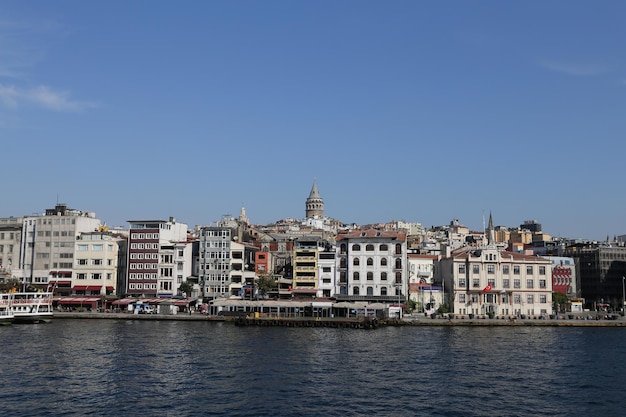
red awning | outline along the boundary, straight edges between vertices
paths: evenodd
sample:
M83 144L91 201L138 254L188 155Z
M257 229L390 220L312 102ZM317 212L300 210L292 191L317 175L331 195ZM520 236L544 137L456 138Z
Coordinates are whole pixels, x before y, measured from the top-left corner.
M78 291L99 291L101 290L101 286L78 286L78 285L73 287L73 290Z
M88 297L60 297L58 304L67 305L90 305L95 306L98 302L100 298Z
M113 291L114 289L114 287L112 286L107 286L106 289L106 291Z
M49 286L50 284L53 285L55 284L60 285L71 285L71 280L51 280L48 282Z

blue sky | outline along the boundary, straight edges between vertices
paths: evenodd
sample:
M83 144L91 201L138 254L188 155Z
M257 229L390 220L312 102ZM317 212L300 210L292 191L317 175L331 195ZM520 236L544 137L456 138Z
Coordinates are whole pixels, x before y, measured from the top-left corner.
M304 218L304 204L315 177L328 215L348 223L370 223L400 220L420 222L426 226L447 224L454 218L477 231L491 211L496 225L515 226L534 218L552 235L597 239L625 233L624 136L626 129L626 3L622 1L324 1L66 1L7 1L0 3L0 134L2 146L2 217L40 213L60 201L80 210L93 211L109 225L126 225L125 220L174 217L190 225L213 223L224 214L237 215L243 205L252 223L265 224L287 217Z

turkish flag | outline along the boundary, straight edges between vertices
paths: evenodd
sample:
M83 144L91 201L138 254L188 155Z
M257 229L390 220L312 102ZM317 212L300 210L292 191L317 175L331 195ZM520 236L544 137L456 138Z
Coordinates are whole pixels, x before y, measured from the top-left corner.
M481 291L486 292L488 292L492 290L492 288L491 284L489 284Z

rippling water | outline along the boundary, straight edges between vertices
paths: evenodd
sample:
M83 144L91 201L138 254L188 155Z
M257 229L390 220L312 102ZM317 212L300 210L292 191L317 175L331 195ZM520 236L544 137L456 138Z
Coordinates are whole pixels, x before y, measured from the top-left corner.
M59 319L44 325L14 325L0 329L0 414L10 416L119 416L429 416L618 416L626 414L626 331L622 328L476 327L384 327L372 331L323 328L239 327L224 323L156 321L75 320Z

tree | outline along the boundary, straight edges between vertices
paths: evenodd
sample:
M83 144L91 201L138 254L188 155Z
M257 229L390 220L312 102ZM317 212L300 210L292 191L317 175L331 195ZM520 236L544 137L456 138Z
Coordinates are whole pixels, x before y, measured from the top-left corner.
M256 281L256 285L258 289L259 295L265 296L278 287L278 283L276 279L268 274L264 274L259 276Z
M180 293L184 293L187 297L190 297L193 290L193 283L192 283L187 280L180 284L179 288L178 288Z
M552 297L553 301L553 311L557 313L569 311L569 301L568 297L564 294L558 292L554 292Z
M18 279L14 278L10 278L4 282L0 283L0 291L3 292L7 292L12 290L15 289L19 290L21 287L21 283Z

